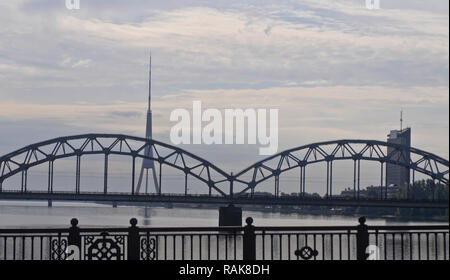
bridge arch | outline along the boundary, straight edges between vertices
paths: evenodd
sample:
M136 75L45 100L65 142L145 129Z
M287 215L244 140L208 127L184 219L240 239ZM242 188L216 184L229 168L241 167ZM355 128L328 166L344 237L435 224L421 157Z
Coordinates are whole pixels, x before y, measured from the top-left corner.
M244 169L235 175L232 180L246 186L236 195L242 195L249 191L253 193L259 184L273 177L275 178L275 196L279 187L279 176L283 173L296 168L300 168L300 193L305 193L305 171L306 166L316 163L323 162L327 163L327 194L332 194L332 178L328 179L329 176L332 176L332 162L338 160L354 160L354 174L359 173L359 163L361 160L366 161L373 161L380 162L382 171L384 164L390 164L399 165L419 173L424 174L441 183L448 184L449 180L449 161L431 153L418 149L402 145L373 140L345 140L339 140L315 143L289 149L268 157ZM331 165L331 175L330 174L330 163ZM354 187L356 191L356 185Z
M218 167L210 162L180 148L164 143L155 140L119 134L84 134L80 135L61 137L29 145L13 152L0 157L0 192L2 189L2 183L8 178L18 173L22 172L22 177L21 190L27 192L27 186L26 178L28 169L35 166L48 163L49 167L48 191L53 191L53 163L55 160L72 157L77 157L76 186L76 192L80 192L80 177L79 162L82 155L88 155L103 154L105 157L105 180L104 192L107 193L107 163L109 155L122 155L132 157L132 172L131 193L134 194L136 183L136 169L139 168L135 163L138 158L154 160L155 165L172 167L181 171L185 174L185 183L187 187L187 176L189 175L197 179L206 184L209 189L209 194L213 189L222 196L226 196L226 192L220 189L217 185L223 182L229 181L229 175ZM145 148L153 149L153 157L149 157L145 155Z
M121 155L130 156L133 160L131 191L134 195L135 179L135 160L139 158L147 158L153 160L160 166L168 166L182 171L185 175L185 185L187 185L187 175L191 176L206 184L210 194L213 189L221 196L233 195L233 184L239 183L244 185L244 189L239 192L234 192L236 196L242 195L249 191L253 193L259 184L273 177L279 191L279 175L295 168L300 168L300 191L305 192L305 176L304 171L307 165L322 162L327 162L327 176L334 161L339 160L354 160L355 174L361 160L381 162L381 170L384 164L390 164L399 165L409 169L424 174L441 183L448 184L449 168L449 161L429 152L401 145L372 140L339 140L309 144L284 151L257 162L233 176L228 174L210 162L182 149L154 140L119 134L84 134L57 138L30 145L0 157L0 192L2 188L2 183L9 177L22 172L22 181L21 190L27 192L27 169L45 163L49 163L49 183L48 190L52 191L53 162L59 159L71 157L77 157L77 165L82 155L104 154L106 167L109 155ZM332 179L327 179L327 193L332 194ZM79 168L77 168L76 179L76 192L80 192L79 183ZM144 152L147 147L153 150L153 157L147 157ZM229 184L230 189L224 190L218 186L222 183ZM105 179L105 194L107 191L107 180ZM72 141L79 141L76 145ZM47 147L47 151L42 147Z

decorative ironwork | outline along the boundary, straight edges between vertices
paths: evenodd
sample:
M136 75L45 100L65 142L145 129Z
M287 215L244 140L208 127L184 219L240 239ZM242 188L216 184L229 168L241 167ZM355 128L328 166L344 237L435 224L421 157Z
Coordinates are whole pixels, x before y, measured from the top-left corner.
M106 232L102 232L99 236L86 236L84 244L87 249L85 257L89 260L118 260L122 259L123 252L124 238L123 236L110 236L110 234Z
M95 236L91 235L86 236L84 237L84 241L85 245L89 245L93 243L95 238Z
M141 239L140 245L141 249L140 256L142 260L155 260L157 255L156 238L157 237L146 236Z
M308 260L314 257L317 257L318 255L318 251L313 249L312 248L308 246L305 246L300 249L295 251L295 255L298 257L300 257L304 260Z
M114 235L114 238L117 243L117 244L124 245L125 236L120 235L116 235L115 237Z
M51 239L51 251L50 258L53 260L65 260L67 256L67 251L68 241L65 239L61 239L61 237L56 237L58 238Z

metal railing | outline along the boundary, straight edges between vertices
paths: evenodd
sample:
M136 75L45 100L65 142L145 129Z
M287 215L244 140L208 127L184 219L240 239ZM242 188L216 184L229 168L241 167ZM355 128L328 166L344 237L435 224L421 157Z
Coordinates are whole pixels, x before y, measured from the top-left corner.
M83 260L111 259L130 260L306 260L361 260L370 259L393 260L449 260L449 225L401 226L367 226L363 216L357 226L269 227L254 227L252 218L246 218L247 225L243 227L149 227L143 228L137 226L137 220L132 218L128 228L78 228L78 219L71 219L71 228L35 229L0 229L0 260L64 260L68 259Z

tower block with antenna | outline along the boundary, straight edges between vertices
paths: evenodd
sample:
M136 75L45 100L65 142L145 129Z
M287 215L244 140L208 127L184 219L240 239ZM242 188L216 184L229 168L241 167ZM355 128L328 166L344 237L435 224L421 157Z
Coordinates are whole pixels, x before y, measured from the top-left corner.
M158 182L156 173L155 168L154 160L149 159L144 157L142 164L142 166L136 190L137 194L140 191L143 179L144 173L145 170L145 193L148 193L148 183L149 169L151 169L152 174L156 193L160 193L160 186ZM146 135L146 139L152 139L152 122L151 99L151 56L150 54L149 67L149 85L148 108L147 112ZM147 157L153 157L153 152L151 148L147 147L144 152Z

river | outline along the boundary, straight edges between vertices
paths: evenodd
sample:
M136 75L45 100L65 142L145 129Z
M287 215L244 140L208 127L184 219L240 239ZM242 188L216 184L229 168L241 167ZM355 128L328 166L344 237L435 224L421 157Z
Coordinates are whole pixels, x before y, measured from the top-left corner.
M133 217L138 219L138 225L145 226L168 227L191 226L218 226L218 210L213 209L149 207L139 206L119 206L115 208L109 205L103 205L92 203L53 202L53 207L48 207L46 202L24 201L0 201L0 227L4 228L19 227L63 227L69 225L70 218L78 218L80 227L85 226L89 227L98 226L113 226L124 227L129 226L129 220ZM243 218L252 217L255 225L262 226L324 226L343 225L352 226L357 224L357 217L322 215L304 215L296 213L264 212L243 210ZM437 224L433 222L411 221L406 222L383 218L377 219L368 219L367 224L374 225L402 225L425 224Z
M34 228L69 227L71 218L78 218L80 228L87 227L128 227L130 218L137 218L138 226L153 227L181 227L198 226L205 227L218 225L218 210L214 209L149 207L139 206L119 206L114 208L110 205L105 205L90 203L53 202L53 207L48 207L46 202L24 201L0 201L0 228ZM341 236L317 235L317 241L315 235L294 234L292 235L274 235L265 237L266 246L264 250L265 258L272 258L276 259L281 255L285 258L295 258L294 249L313 244L319 252L319 259L342 258L346 259L348 255L346 245L348 241L345 233ZM407 260L411 254L414 260L429 253L431 259L440 259L447 258L448 254L449 236L441 234L428 236L424 234L420 236L421 242L418 243L416 237L408 239L408 233L404 233L405 241L403 248L398 247L404 242L401 235L385 237L385 241L378 244L372 235L370 242L378 245L382 258L393 259L393 250L384 248L395 248L395 257L400 260L402 253ZM358 224L358 217L325 215L306 215L291 213L248 211L243 210L243 218L252 217L256 226L354 226ZM384 218L373 219L367 219L367 225L426 225L443 223L416 221L401 221ZM226 254L231 258L235 249L231 242L223 244L227 238L226 235L211 239L212 248L221 240L219 251L214 249L210 252L203 252L205 257L208 253L218 252L222 254ZM163 259L169 254L169 259L173 247L170 242L182 243L181 236L177 236L177 241L170 239L167 244L163 246L166 240L159 239L158 252L158 258ZM348 249L351 258L355 258L355 236L352 235ZM192 248L202 248L197 238L193 238ZM263 252L259 246L256 254L258 259L263 259ZM181 249L177 247L175 258L179 259L182 255ZM198 252L205 251L207 246L206 240L202 239L203 248ZM0 251L4 250L6 246L0 241ZM338 244L341 238L344 244L342 249ZM189 255L190 251L186 246L184 254ZM257 239L258 244L262 244L261 235ZM4 258L5 253L0 252L0 259ZM10 238L7 248L12 247ZM242 242L242 237L238 237L238 243ZM224 255L218 258L223 259L228 256ZM429 244L430 253L425 244ZM238 256L242 253L238 247ZM27 250L30 250L29 245L25 245ZM195 253L193 258L200 258ZM11 258L11 250L7 255Z

